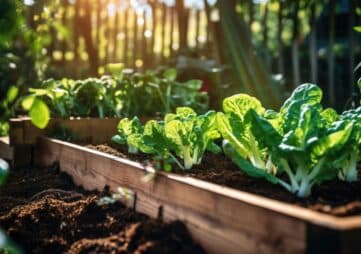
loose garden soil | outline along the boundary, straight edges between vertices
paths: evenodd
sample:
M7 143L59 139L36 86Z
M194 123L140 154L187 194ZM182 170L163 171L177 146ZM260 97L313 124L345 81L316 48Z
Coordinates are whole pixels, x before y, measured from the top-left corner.
M305 199L298 198L284 189L280 186L272 184L266 181L249 177L244 173L228 158L223 155L217 155L206 153L202 161L201 165L196 165L194 169L185 172L175 166L173 172L184 175L240 190L260 195L285 202L309 208L309 209L337 216L342 216L361 215L361 181L350 183L336 180L325 182L314 187L311 196ZM87 145L87 147L103 152L144 163L150 163L151 157L143 154L128 154L126 146L121 146L114 144L103 144L99 145Z
M204 253L201 247L193 242L185 226L180 222L164 223L133 211L119 202L100 204L101 198L111 195L105 189L102 193L92 192L87 192L75 186L66 174L59 172L58 168L55 166L51 168L25 168L12 171L6 184L0 191L0 227L6 231L12 240L20 246L27 253Z

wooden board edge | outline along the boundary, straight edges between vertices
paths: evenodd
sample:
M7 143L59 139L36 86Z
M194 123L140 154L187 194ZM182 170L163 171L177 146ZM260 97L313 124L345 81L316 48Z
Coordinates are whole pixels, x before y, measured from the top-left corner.
M11 161L14 159L14 148L10 146L9 141L9 137L0 137L0 158Z

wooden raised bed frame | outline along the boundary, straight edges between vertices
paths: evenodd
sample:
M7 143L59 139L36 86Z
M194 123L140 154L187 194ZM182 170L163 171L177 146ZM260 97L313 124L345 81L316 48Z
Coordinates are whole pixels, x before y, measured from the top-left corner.
M44 166L48 166L58 161L61 170L71 175L74 181L86 189L95 189L102 190L107 184L113 191L117 191L118 187L124 187L132 190L134 194L134 200L125 200L127 205L154 218L161 218L166 221L180 219L185 223L195 239L210 253L346 253L361 253L361 216L352 216L345 218L339 218L281 202L188 177L160 172L153 181L143 182L143 177L148 171L153 169L139 163L107 154L66 142L38 136L46 134L45 130L40 130L32 126L29 119L24 118L12 120L10 125L11 131L9 139L0 140L0 151L9 152L15 162L22 159L21 153L15 150L22 148L31 148L29 161ZM80 134L79 138L92 143L106 143L115 132L119 119L103 119L87 118L85 119L52 119L49 127L59 124L65 125L73 131Z
M195 240L199 242L209 253L361 253L361 216L353 216L345 218L339 218L252 194L236 190L188 177L160 172L153 181L145 182L142 179L146 172L152 169L142 164L69 143L47 138L40 138L35 149L35 163L46 167L58 161L61 169L71 175L76 184L80 185L89 190L101 190L107 185L115 192L119 186L131 189L136 195L135 202L131 204L138 211L146 214L154 218L160 217L166 221L178 219L183 221L187 226Z
M48 126L44 129L39 129L32 124L29 117L18 117L10 120L10 130L9 137L0 137L0 158L8 160L12 162L12 166L16 168L26 166L32 163L33 153L33 149L39 136L45 136L52 127L59 126L66 126L71 131L76 134L78 140L87 143L96 143L103 142L110 139L115 133L117 125L120 119L118 118L71 118L67 119L57 118L52 118L49 122Z

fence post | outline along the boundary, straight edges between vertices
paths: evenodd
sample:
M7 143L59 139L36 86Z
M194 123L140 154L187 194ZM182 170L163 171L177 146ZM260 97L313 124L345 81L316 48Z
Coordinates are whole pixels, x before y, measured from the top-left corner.
M178 11L178 21L179 45L179 51L181 52L185 49L187 48L187 39L189 19L189 10L186 9L184 5L184 1L182 0L176 0L176 7Z
M330 0L329 3L329 31L328 52L328 83L329 81L328 88L328 92L329 102L331 106L335 106L335 90L334 69L334 54L333 49L335 33L335 2L334 0Z
M311 27L310 36L310 50L309 52L310 56L311 76L311 81L316 84L318 79L317 74L318 69L317 62L317 35L316 16L316 3L315 1L311 4L310 17L310 29Z
M277 35L278 53L278 62L277 60L278 66L278 72L283 75L285 74L284 69L284 64L283 45L282 33L283 31L283 11L284 3L283 1L279 1L279 8L277 18L277 25L278 29Z
M299 22L298 13L300 5L299 1L294 1L293 11L292 13L293 17L293 21L292 42L292 57L293 77L293 82L294 82L293 86L296 87L300 84L300 78L299 57L299 37L298 39L299 33Z

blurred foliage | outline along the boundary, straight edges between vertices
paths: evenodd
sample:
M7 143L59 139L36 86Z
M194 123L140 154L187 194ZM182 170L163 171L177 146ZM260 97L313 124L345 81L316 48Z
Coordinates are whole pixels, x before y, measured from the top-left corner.
M36 86L45 78L50 59L47 55L47 48L51 42L50 32L57 31L61 34L65 34L67 30L51 18L51 13L56 10L59 5L59 1L36 1L31 8L26 7L23 1L19 0L2 0L0 11L0 135L5 135L8 131L8 118L15 116L14 105L18 103L13 96L16 90L16 96L25 92L29 86ZM38 112L32 112L37 114Z
M14 112L16 105L19 92L19 89L15 86L11 86L6 93L6 97L1 101L0 102L0 110L2 113L2 115L0 115L0 136L4 136L8 134L9 130L9 128L8 119L15 115L15 112Z
M110 117L153 116L161 116L174 111L177 107L184 106L193 107L197 112L204 113L208 108L208 97L207 93L201 91L202 81L198 80L190 80L183 82L177 81L177 71L174 69L168 69L162 72L148 71L144 73L134 71L117 66L113 64L108 67L112 72L112 76L103 76L100 78L89 78L82 80L63 79L59 80L50 79L43 82L40 87L34 88L29 88L28 92L21 100L21 105L23 110L27 111L34 125L40 128L45 128L51 116L64 118L75 117Z

